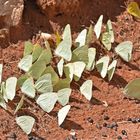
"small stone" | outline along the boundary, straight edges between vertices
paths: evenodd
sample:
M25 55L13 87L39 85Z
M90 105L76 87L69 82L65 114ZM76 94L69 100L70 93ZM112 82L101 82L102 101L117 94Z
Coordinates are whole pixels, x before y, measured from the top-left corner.
M93 119L90 117L88 117L87 120L89 123L93 124Z
M139 122L140 122L140 118L137 118L136 121Z
M71 139L73 140L77 140L76 136L71 136Z
M113 129L116 131L119 129L116 127Z
M75 136L76 134L76 132L72 129L70 133L70 135Z
M128 99L125 95L123 98L124 99Z
M117 137L118 140L122 140L122 137L120 136Z
M115 122L113 122L112 125L114 127L118 127L118 124Z
M107 123L103 123L103 127L107 127Z
M105 115L104 115L103 119L105 120L109 120L109 116Z
M67 140L77 140L76 136L72 135L68 136L64 139Z
M96 127L98 129L102 129L102 128L97 122Z
M11 133L11 135L7 137L8 139L9 140L16 140L17 137L15 133Z
M108 136L104 133L102 133L102 137L106 137Z
M105 127L109 128L112 128L112 125L109 124Z
M70 140L70 138L68 137L66 137L65 140Z
M113 122L113 123L107 126L107 128L111 128L112 129L118 127L118 124L115 122Z
M128 118L127 121L132 121L132 119L130 118Z
M33 136L29 136L28 139L29 140L35 140L37 139Z
M127 133L126 130L123 130L121 131L122 135L126 135L127 137Z
M44 140L44 139L39 137L33 136L28 136L28 140Z
M134 118L132 118L131 122L132 120L132 123L137 123L137 120Z

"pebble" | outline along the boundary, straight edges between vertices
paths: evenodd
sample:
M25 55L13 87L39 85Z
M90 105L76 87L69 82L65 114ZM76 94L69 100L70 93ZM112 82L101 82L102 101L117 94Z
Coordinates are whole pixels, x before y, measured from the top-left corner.
M107 123L103 123L103 127L107 127L108 124Z
M127 121L131 121L133 123L139 123L140 122L140 118L128 118Z
M132 119L130 118L128 118L127 121L132 121Z
M119 129L116 127L113 129L116 131Z
M139 122L140 122L140 118L137 118L136 121Z
M105 127L113 129L114 128L118 127L118 124L115 122L111 123L113 124L109 124Z
M71 136L71 139L73 140L77 140L76 136Z
M41 138L34 136L28 136L28 140L43 140L45 139Z
M15 133L11 133L11 135L7 137L8 139L9 140L16 140L17 137Z
M131 119L132 123L137 123L137 122L136 118L133 118Z
M102 137L106 137L108 136L104 133L102 133Z
M110 116L104 115L103 119L105 120L109 120L110 118L108 117Z
M69 136L64 139L66 140L77 140L76 136Z
M118 140L122 140L122 137L120 136L117 137Z
M98 129L102 129L101 124L100 126L97 122L96 127Z
M127 134L126 130L123 130L121 131L122 135L128 136L127 135Z
M87 120L89 123L93 124L94 121L93 120L91 117L88 117Z

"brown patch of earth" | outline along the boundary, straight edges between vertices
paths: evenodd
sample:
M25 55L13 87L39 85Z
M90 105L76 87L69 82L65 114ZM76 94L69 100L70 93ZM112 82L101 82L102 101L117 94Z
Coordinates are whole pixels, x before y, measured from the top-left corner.
M132 18L126 11L124 7L124 1L122 0L114 1L116 0L98 1L86 1L81 10L81 15L77 16L77 18L69 18L63 15L62 17L52 17L50 20L53 22L48 22L48 20L45 16L38 12L37 7L32 5L33 9L29 9L28 5L25 6L26 8L24 12L24 21L31 24L25 24L23 28L15 29L11 29L12 41L17 41L16 36L20 34L19 39L26 39L30 38L34 35L40 30L50 32L52 32L51 26L53 30L60 29L67 23L70 23L72 26L72 31L75 32L80 31L82 27L79 26L83 24L87 26L90 24L90 20L96 21L99 15L101 14L105 15L105 22L109 17L113 21L113 25L115 34L115 38L116 44L124 41L129 40L133 42L134 46L132 59L130 63L126 63L119 59L116 72L111 82L110 83L100 77L98 73L94 71L82 78L92 79L94 84L93 91L93 96L101 101L105 101L108 103L108 107L102 106L98 100L92 99L91 104L78 92L77 87L75 87L71 96L70 103L72 107L62 127L58 127L56 118L57 112L60 107L61 106L57 105L51 114L47 114L41 109L30 99L26 98L26 102L21 110L16 115L22 115L24 114L32 116L37 119L32 132L30 135L39 140L63 140L68 139L70 135L71 130L74 130L76 133L76 138L79 140L83 139L84 140L116 140L121 136L123 140L136 140L140 139L140 123L136 123L128 122L128 118L140 118L140 105L137 101L124 98L121 89L131 80L140 77L140 36L139 31L140 27L140 23ZM10 102L7 111L1 108L0 109L0 140L28 140L29 138L17 125L15 121L14 109L20 98L21 94L19 92L14 100L15 101ZM23 50L23 43L22 41L14 45L11 44L10 46L4 49L0 48L0 60L4 65L3 80L10 76L18 76L21 74L17 67L18 62L22 56ZM118 124L118 127L111 128L107 128L105 124L109 125L115 122ZM127 136L122 134L122 130L126 130ZM105 115L109 117L109 119L105 119ZM82 17L83 21L81 23L80 21ZM15 32L15 38L14 35L14 30ZM29 12L31 14L26 14Z

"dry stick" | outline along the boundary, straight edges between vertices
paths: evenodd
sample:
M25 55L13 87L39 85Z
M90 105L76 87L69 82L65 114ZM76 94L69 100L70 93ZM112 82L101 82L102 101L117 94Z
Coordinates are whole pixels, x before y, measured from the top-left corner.
M130 121L119 121L121 122L117 122L117 124L129 123L133 123Z
M19 62L19 60L15 60L17 61L13 61L7 62L7 63L11 64Z

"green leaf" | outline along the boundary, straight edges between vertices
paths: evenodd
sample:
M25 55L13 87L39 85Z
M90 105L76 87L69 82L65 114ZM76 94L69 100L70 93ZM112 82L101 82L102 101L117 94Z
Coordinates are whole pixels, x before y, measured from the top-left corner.
M117 62L117 60L113 60L111 64L109 65L107 73L108 73L108 79L110 82L114 74L116 68Z
M29 75L27 73L22 75L18 78L17 85L19 87L21 87L25 81L29 78Z
M137 99L140 100L140 78L137 78L129 82L126 86L123 91L124 95L128 97L133 99Z
M87 46L88 45L92 42L93 38L93 28L92 24L91 24L88 31L86 41Z
M19 109L23 106L25 96L23 94L14 112L15 115Z
M45 111L48 113L52 111L56 103L58 98L56 93L52 92L48 92L48 93L41 94L38 98L37 100L37 104Z
M55 53L56 55L61 57L68 61L70 61L72 57L71 47L72 45L71 31L69 23L68 26L67 24L64 30L63 36L63 40L60 42L55 51Z
M103 15L101 15L98 20L94 27L94 31L98 40L99 36L100 38L101 31L103 20Z
M62 106L66 106L64 105L68 104L70 95L71 95L71 91L73 91L69 88L66 88L59 90L57 94L58 96L58 101Z
M2 77L2 72L3 66L4 65L0 64L0 83L1 85Z
M82 30L78 36L75 41L76 44L79 44L76 46L80 47L84 46L86 43L87 29L83 29L85 30Z
M57 74L54 70L52 66L48 66L43 73L43 75L46 74L50 73L51 75L52 80L52 84L55 85L59 80L59 78Z
M9 100L13 100L15 96L16 92L17 78L15 77L11 77L7 79L6 82L6 93L7 97Z
M92 80L88 80L84 82L80 88L81 95L82 93L84 95L86 99L90 101L92 97Z
M26 72L28 72L32 65L32 55L27 55L23 57L18 64L18 67L22 70Z
M71 107L70 105L67 105L65 106L59 110L58 115L58 122L59 126L63 123Z
M33 59L33 63L34 62L38 59L41 54L43 50L43 48L40 48L42 47L38 44L35 44L34 47L32 55Z
M32 66L29 71L28 73L35 79L37 79L42 75L46 68L46 64L45 61L36 61Z
M94 69L95 63L96 53L96 49L94 48L89 48L88 51L88 64L86 66L86 70L91 71Z
M73 52L72 58L72 62L81 61L83 61L86 65L88 62L88 46L87 45L80 47L76 48Z
M64 79L59 79L59 80L56 84L55 86L54 84L54 91L56 91L66 88L70 88L70 79L66 78Z
M61 78L63 74L63 70L64 60L62 57L61 59L58 63L57 66L58 72L60 76Z
M49 73L47 74L46 74L42 76L35 82L35 86L36 90L40 93L52 92L53 90L53 88L51 78L51 74Z
M78 62L70 63L66 64L64 70L66 77L70 78L71 82L73 79L73 77L75 81L78 81L80 79L83 72L85 68L86 64L85 63L81 61L76 61Z
M47 64L49 64L50 63L52 58L52 54L49 53L50 51L46 49L45 50L44 49L38 59L38 61L43 61Z
M21 88L21 90L23 93L31 98L34 98L35 96L35 91L34 82L32 78L28 78L23 84Z
M111 34L109 32L105 32L102 34L101 41L103 45L104 45L107 50L111 50Z
M112 26L111 20L108 20L107 23L106 31L111 35L111 43L114 43L114 34Z
M115 51L124 61L129 62L131 60L132 52L133 45L131 41L125 41L121 43L115 48Z
M32 43L30 41L26 41L25 43L24 52L24 56L29 55L32 53L34 47Z
M100 73L102 78L106 78L105 77L107 73L109 62L109 56L105 56L101 58L96 62L96 65L97 69Z
M19 116L21 117L16 117L16 122L20 127L26 134L30 134L32 130L33 126L35 122L35 119L33 117L29 116Z

